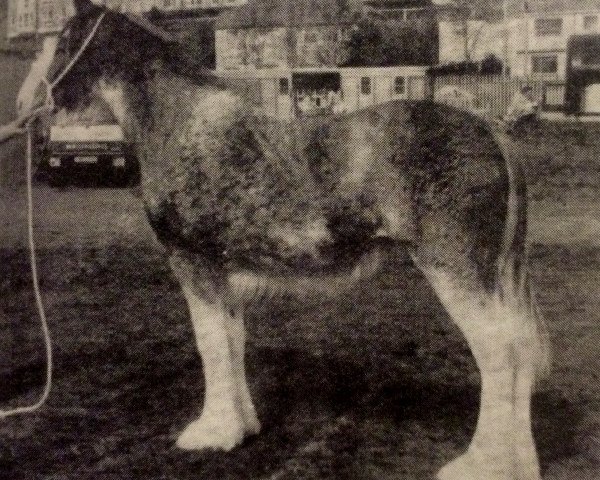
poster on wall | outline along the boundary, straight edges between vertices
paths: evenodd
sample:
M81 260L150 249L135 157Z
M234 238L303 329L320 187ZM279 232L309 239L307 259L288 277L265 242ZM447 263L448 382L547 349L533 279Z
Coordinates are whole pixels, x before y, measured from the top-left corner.
M36 0L21 0L16 2L15 8L16 18L16 35L29 34L35 33L36 27L36 12L37 8Z
M12 38L16 37L19 33L17 17L17 0L8 0L8 5L7 28L7 37Z
M38 24L37 31L40 33L45 33L60 32L68 17L68 13L67 4L70 3L69 0L39 0L38 19Z

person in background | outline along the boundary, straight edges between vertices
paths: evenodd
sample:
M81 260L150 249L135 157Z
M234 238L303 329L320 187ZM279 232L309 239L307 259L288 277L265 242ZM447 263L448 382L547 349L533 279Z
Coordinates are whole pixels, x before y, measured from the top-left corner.
M514 133L518 131L524 126L536 120L537 120L539 112L539 103L533 98L533 89L529 86L524 86L515 94L509 106L506 114L503 120L509 132Z

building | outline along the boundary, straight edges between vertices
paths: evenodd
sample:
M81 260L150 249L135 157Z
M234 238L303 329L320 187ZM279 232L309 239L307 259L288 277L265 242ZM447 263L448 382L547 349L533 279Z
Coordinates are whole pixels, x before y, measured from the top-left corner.
M266 114L283 119L335 111L351 111L395 99L418 98L425 98L427 66L400 65L391 67L365 67L339 68L342 58L343 44L357 12L364 8L387 18L409 22L435 13L429 0L371 0L364 3L338 0L250 0L246 5L222 12L216 22L216 70L219 75L233 79L255 79L260 102Z
M600 0L506 0L504 5L499 2L496 9L481 16L472 16L468 19L458 18L456 12L452 13L448 7L440 7L439 20L440 42L440 63L462 62L466 60L479 61L490 55L506 61L511 76L563 81L566 77L567 67L567 49L570 39L575 35L600 33Z
M202 48L211 42L204 36L212 34L214 21L215 64L216 72L230 81L254 85L253 96L265 114L283 119L334 111L350 111L396 99L425 99L427 65L407 65L388 67L364 67L338 68L341 49L355 14L364 8L381 16L408 23L432 20L435 12L429 0L305 0L94 0L116 10L143 14L156 10L166 14L151 17L187 44L198 43ZM9 26L9 38L15 41L23 37L34 38L59 31L73 12L71 0L9 0L11 8L28 21L19 20ZM23 17L25 1L30 10L29 17Z
M220 76L234 82L239 79L245 83L250 80L253 86L251 94L260 110L268 116L284 120L333 112L337 113L350 112L394 100L419 100L427 98L427 66L398 66L394 67L332 67L268 69L259 69L252 72L231 70L218 72Z
M312 67L337 64L336 54L346 27L351 4L336 0L283 0L252 0L245 5L221 13L216 21L215 32L217 70L249 70L267 68Z
M511 40L511 70L513 75L565 80L567 70L567 49L570 39L575 35L600 33L600 0L529 0L525 2L510 0L508 7L508 24Z

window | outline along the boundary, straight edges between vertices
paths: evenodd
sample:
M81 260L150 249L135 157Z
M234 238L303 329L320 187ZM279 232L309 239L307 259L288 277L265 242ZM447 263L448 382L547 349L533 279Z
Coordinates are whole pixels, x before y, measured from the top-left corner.
M589 31L593 31L597 30L598 24L598 16L594 15L586 15L588 16L584 16L583 26L584 30Z
M370 95L371 93L371 79L368 77L362 77L361 80L361 93L364 95Z
M282 95L289 95L289 79L287 78L280 78L279 81L279 94Z
M560 19L537 19L535 22L535 30L537 36L560 36L562 33L563 20L559 18Z
M394 93L398 95L402 95L405 94L406 90L406 85L405 78L403 77L395 77L394 82Z
M532 72L539 74L556 74L558 71L558 60L557 56L539 56L532 58Z

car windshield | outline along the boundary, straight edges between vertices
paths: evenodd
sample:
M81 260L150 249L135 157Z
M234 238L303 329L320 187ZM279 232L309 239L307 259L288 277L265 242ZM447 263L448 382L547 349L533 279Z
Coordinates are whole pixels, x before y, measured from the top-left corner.
M123 142L124 138L122 130L119 125L104 125L86 126L79 125L75 126L66 126L62 127L54 126L50 128L50 141L60 143L66 142L70 143L91 142Z

